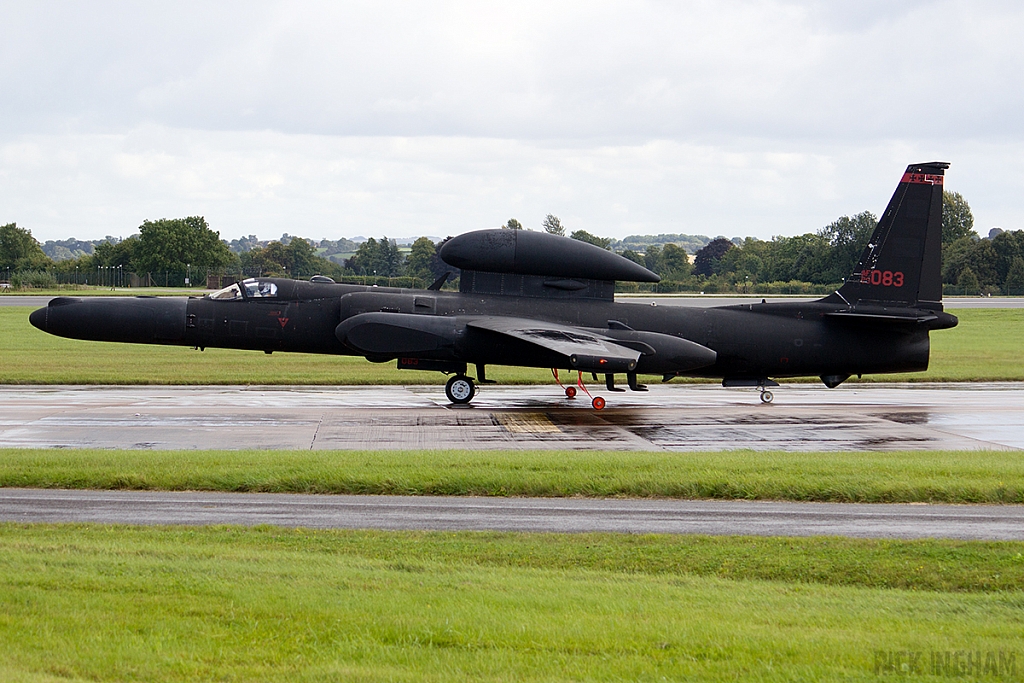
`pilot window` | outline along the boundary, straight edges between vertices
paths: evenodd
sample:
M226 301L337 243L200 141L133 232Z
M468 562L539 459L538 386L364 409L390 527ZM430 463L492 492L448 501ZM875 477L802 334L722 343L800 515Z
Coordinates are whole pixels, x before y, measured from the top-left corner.
M277 284L249 279L242 283L245 288L246 295L251 298L268 298L277 296Z
M264 282L253 279L248 279L240 283L236 283L208 295L207 298L218 300L235 300L243 298L243 293L239 285L245 288L245 298L272 298L277 296L277 285L270 282Z

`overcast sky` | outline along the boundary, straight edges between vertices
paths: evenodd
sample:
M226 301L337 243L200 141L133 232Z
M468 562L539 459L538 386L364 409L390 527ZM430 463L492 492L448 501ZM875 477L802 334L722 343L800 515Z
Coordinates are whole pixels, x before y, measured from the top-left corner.
M222 237L300 235L312 237L447 235L499 225L512 216L533 229L551 212L567 226L605 236L668 233L769 237L814 231L843 214L882 211L907 163L950 160L946 186L969 200L981 235L994 226L1024 230L1024 4L1011 2L639 2L389 3L4 2L0 7L0 223L16 222L41 240L130 235L144 220L202 214Z

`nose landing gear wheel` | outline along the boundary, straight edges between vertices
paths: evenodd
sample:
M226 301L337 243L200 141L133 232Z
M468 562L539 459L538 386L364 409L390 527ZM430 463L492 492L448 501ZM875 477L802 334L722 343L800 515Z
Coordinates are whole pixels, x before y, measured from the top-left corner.
M565 396L570 399L574 399L577 395L577 391L576 387L572 386L565 387Z
M606 403L605 399L599 396L595 396L592 401L592 407L596 410L601 410L605 407Z
M447 382L445 388L445 392L447 397L451 403L460 405L469 403L475 395L475 386L472 380L465 376L457 375L450 378Z
M760 395L760 399L764 404L768 404L772 403L774 397L773 396L772 392L767 390L763 390Z

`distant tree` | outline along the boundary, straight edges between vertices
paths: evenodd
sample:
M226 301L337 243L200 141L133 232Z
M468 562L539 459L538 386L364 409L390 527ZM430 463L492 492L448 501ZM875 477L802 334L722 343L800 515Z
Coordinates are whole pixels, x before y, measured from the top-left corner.
M337 264L317 255L312 245L306 239L292 237L287 245L275 240L262 247L258 246L240 255L240 266L248 275L257 276L306 278L314 275L321 274L333 277L342 275L343 271Z
M631 249L626 249L618 254L642 266L646 266L644 256L637 252Z
M505 229L516 230L522 230L523 228L522 224L518 220L514 218L510 218L506 224L501 227Z
M960 274L957 285L962 294L975 295L980 292L980 284L978 278L969 266L963 269Z
M662 274L661 253L661 246L654 244L647 246L644 256L644 264L647 268L647 269L660 275Z
M716 273L720 262L723 256L731 249L736 247L730 240L720 237L713 240L707 245L696 252L693 265L693 269L695 274L709 277Z
M1007 295L1024 295L1024 258L1016 257L1012 260L1004 285L1004 290Z
M325 259L318 257L315 250L309 242L302 238L293 237L286 247L287 256L291 276L297 278L303 278L318 274L323 274L325 270L324 263Z
M991 240L975 240L968 252L965 263L977 278L981 288L1000 288L1005 280L1005 274L1001 278L998 268L998 255Z
M325 239L320 241L319 247L324 250L324 255L329 256L337 254L355 252L358 248L358 244L350 239L345 238L341 238L337 240L329 240Z
M828 242L828 251L823 253L824 258L823 267L818 279L820 283L840 283L853 272L877 224L877 218L870 212L865 211L852 217L843 216L819 231L818 235Z
M447 272L453 273L452 277L458 277L459 270L446 263L440 258L439 254L442 248L448 241L452 239L452 236L449 236L437 243L434 256L430 259L430 268L432 276L436 279L440 277Z
M549 213L545 218L542 225L545 232L560 236L565 236L565 229L562 225L557 217Z
M578 230L571 233L570 237L573 239L591 244L599 247L603 249L609 249L612 242L612 238L604 238L593 235L586 231L582 230Z
M943 191L942 236L942 245L948 245L961 238L969 236L976 236L974 229L974 217L968 203L959 192Z
M289 275L286 264L282 263L284 259L284 249L280 242L273 241L264 246L256 246L240 254L240 263L245 275L261 277L285 277Z
M737 283L749 284L764 280L765 266L765 260L772 244L749 236L742 243L727 251L720 261L720 272L727 275Z
M345 261L345 267L357 275L374 275L378 267L378 253L377 240L371 236L367 240L360 244L353 256Z
M401 254L394 240L390 240L385 236L378 241L371 237L360 245L355 255L346 262L346 267L359 275L375 275L381 277L395 277L401 275L404 265L404 258Z
M193 273L216 270L233 263L234 259L226 244L221 241L218 233L210 229L205 219L199 215L177 219L162 219L155 221L146 221L139 227L139 239L134 258L136 269L141 272L165 272L184 273L189 265Z
M433 241L426 237L419 237L412 245L411 250L406 262L406 275L432 281L435 277L431 269L431 260L436 256L436 246Z
M107 267L120 267L127 270L137 270L138 253L141 241L139 235L134 235L116 242L110 241L102 241L95 245L91 261L92 267L100 266Z
M662 269L661 275L666 279L679 281L688 278L692 272L692 268L687 254L684 249L670 243L665 245L661 252L660 266Z
M943 283L959 283L964 269L970 269L982 289L1001 288L1004 284L1013 258L1019 255L1024 256L1024 233L1022 233L1019 248L1012 233L1005 233L993 240L979 239L976 235L966 236L957 240L947 248L943 260Z
M21 270L32 270L45 268L52 263L43 251L38 241L33 238L29 230L17 227L16 223L0 226L0 269Z
M254 235L250 235L248 236L232 240L228 244L229 250L235 253L244 253L261 246L259 239Z
M647 248L652 245L662 246L669 243L677 245L692 254L709 243L712 238L702 235L670 234L660 234L656 235L631 235L612 244L616 250L623 249L631 249L646 252Z
M995 266L999 282L1004 282L1009 273L1013 261L1018 258L1024 258L1024 231L1017 230L1015 231L1002 231L987 241L991 243L995 256Z
M56 262L91 255L94 251L95 242L86 240L78 240L74 238L70 238L65 240L48 240L42 246L44 253Z
M967 264L968 258L978 240L970 236L964 236L950 244L943 245L942 262L942 278L944 284L957 284L960 273Z

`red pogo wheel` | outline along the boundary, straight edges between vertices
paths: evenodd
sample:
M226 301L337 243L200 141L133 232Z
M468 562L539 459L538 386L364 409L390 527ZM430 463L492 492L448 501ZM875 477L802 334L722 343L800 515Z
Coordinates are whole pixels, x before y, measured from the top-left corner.
M595 410L601 410L605 407L606 403L605 399L599 396L595 396L592 401L592 405Z
M576 387L572 386L568 386L564 388L566 397L572 399L576 397L577 391Z

